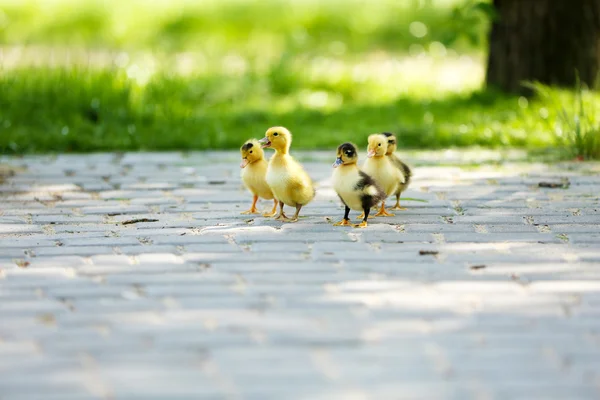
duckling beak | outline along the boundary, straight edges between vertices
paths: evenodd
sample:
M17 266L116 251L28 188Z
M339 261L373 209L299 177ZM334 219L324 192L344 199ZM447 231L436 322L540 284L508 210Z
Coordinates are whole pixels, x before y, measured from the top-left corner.
M343 165L343 162L341 158L337 158L335 162L334 162L332 166L334 167L332 168L337 168L338 166Z
M249 161L245 158L244 158L241 163L240 166L240 168L244 168L248 165Z
M271 146L271 142L270 141L266 136L258 141L261 145L261 148L267 148Z
M369 149L367 155L367 157L371 158L376 155L376 151L374 150Z

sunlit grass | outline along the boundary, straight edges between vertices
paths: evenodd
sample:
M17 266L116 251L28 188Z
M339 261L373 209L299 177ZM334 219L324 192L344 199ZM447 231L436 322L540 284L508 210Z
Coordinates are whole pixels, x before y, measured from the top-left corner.
M147 65L132 59L120 66L87 66L19 68L7 70L0 76L0 147L4 152L59 151L88 151L99 150L236 148L249 137L261 137L268 126L284 124L295 132L294 145L304 148L329 148L349 139L361 144L369 133L380 131L397 131L401 146L415 148L434 148L478 145L496 147L505 146L536 147L554 144L552 133L547 130L548 115L544 115L545 100L529 101L496 93L479 91L483 74L481 60L463 57L442 61L423 56L399 61L392 55L378 54L371 57L345 61L306 57L299 69L294 60L277 62L265 69L248 61L244 71L236 71L236 67L191 72L181 74L155 60Z
M578 81L574 91L558 90L537 82L527 85L549 104L548 109L544 109L543 114L553 117L548 125L548 131L553 132L557 145L561 148L563 156L582 160L591 159L600 159L600 98L596 93L592 92Z

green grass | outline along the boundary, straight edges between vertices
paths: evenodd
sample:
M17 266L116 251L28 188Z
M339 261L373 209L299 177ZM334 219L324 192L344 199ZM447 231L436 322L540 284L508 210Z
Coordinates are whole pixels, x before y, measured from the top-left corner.
M528 84L540 97L551 103L551 109L555 116L553 125L549 124L549 130L554 132L557 143L562 151L562 156L568 158L574 158L582 160L591 159L600 159L600 106L597 94L590 91L582 86L578 79L574 91L557 90L537 82Z
M134 150L217 149L238 148L248 137L262 137L267 126L285 125L295 133L294 144L300 148L331 148L348 139L362 144L370 133L381 131L398 132L400 146L407 148L439 148L451 146L521 147L536 148L558 144L549 128L555 117L548 111L553 105L543 98L531 101L476 89L454 92L449 89L443 92L413 83L409 91L399 95L392 89L386 95L386 85L395 86L394 80L386 78L381 71L373 71L363 83L357 83L343 75L345 65L335 79L308 72L295 72L292 66L238 76L212 74L185 76L170 76L162 70L141 85L121 68L97 69L81 67L55 68L21 68L4 72L0 77L0 148L3 153L61 151Z
M285 125L295 133L294 144L303 148L329 148L347 140L363 143L368 134L380 131L398 131L400 146L411 148L434 148L478 145L492 147L510 146L537 147L553 144L553 140L538 112L545 104L536 101L522 109L518 99L488 92L447 94L438 98L408 94L379 101L380 91L372 96L369 87L377 83L361 85L303 80L299 74L292 82L299 85L299 89L274 91L271 86L282 85L281 78L268 73L259 77L185 77L154 76L143 87L130 80L123 70L54 69L20 69L6 73L0 79L0 150L12 153L55 151L133 150L214 149L238 148L248 137L262 137L267 127L274 125Z
M484 50L488 21L477 2L460 0L380 1L371 3L356 0L323 2L299 0L226 1L158 1L148 8L142 0L122 1L111 0L82 2L73 0L28 1L0 0L0 40L5 50L0 58L0 152L14 153L71 151L224 149L237 148L249 137L261 137L268 126L285 125L294 132L294 148L330 148L350 139L362 145L370 132L395 131L403 148L439 148L453 146L519 147L531 149L557 145L554 132L549 128L558 118L548 111L553 104L546 98L529 100L482 90Z

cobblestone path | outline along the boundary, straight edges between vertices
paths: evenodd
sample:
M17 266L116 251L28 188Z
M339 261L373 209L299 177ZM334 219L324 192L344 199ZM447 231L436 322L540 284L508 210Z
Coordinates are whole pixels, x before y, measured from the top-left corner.
M258 399L352 400L365 399L600 399L600 180L598 164L507 164L488 166L445 166L434 156L415 167L414 183L406 194L406 211L397 211L395 217L374 219L366 230L332 226L344 213L329 183L333 153L303 153L300 158L319 187L316 200L304 209L300 222L286 225L265 218L238 214L250 206L251 196L240 187L238 153L103 154L48 157L1 158L16 170L0 182L0 399ZM258 207L267 210L273 203L262 201Z

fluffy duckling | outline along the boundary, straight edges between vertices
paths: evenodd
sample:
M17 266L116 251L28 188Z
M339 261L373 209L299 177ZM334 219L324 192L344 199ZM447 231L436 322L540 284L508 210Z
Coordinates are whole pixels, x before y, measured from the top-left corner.
M396 192L400 180L403 180L398 170L386 155L388 144L388 140L386 136L382 134L373 134L368 137L368 157L364 162L362 170L367 174L374 178L377 183L382 187L387 197ZM385 199L383 199L378 213L374 216L394 216L385 210ZM359 218L363 218L362 214Z
M250 139L242 145L240 149L242 160L240 165L241 169L241 175L242 181L245 186L253 195L253 201L250 209L240 214L260 214L256 206L259 197L266 199L274 199L274 204L271 213L264 213L263 216L272 216L276 214L277 201L274 196L266 181L266 173L268 164L264 157L264 152L261 147L257 139Z
M397 144L396 137L392 133L384 132L383 135L387 136L388 142L388 146L386 154L401 174L401 178L398 183L398 187L395 193L396 199L396 203L392 210L406 210L406 208L400 206L400 197L402 192L406 190L410 183L412 173L409 167L404 163L396 156L395 152L397 148Z
M292 136L289 130L283 127L271 127L265 132L265 137L259 141L263 148L273 148L276 152L270 159L266 174L266 181L279 203L280 209L279 215L274 219L289 222L296 222L302 207L310 202L315 197L315 190L312 181L301 165L292 156L288 154L292 140ZM296 208L296 214L290 219L284 213L283 208L284 204Z
M373 178L358 168L357 164L358 158L357 149L355 145L351 143L344 143L338 147L336 160L333 166L335 169L332 176L334 189L346 207L343 220L334 224L334 226L350 225L354 227L366 227L369 214L370 208L385 200L386 194L382 188L377 184ZM349 215L350 209L363 211L363 221L357 225L351 224L349 220Z

